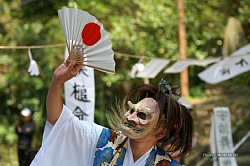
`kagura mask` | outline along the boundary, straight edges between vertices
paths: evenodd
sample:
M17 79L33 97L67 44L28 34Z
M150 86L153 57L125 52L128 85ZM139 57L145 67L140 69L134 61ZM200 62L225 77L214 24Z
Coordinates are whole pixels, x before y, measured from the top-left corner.
M160 113L160 111L157 101L152 98L144 98L144 99L140 101L136 104L134 104L129 101L128 100L129 109L125 114L125 120L124 125L121 126L121 131L130 138L134 139L138 139L143 137L145 136L154 129L156 128Z

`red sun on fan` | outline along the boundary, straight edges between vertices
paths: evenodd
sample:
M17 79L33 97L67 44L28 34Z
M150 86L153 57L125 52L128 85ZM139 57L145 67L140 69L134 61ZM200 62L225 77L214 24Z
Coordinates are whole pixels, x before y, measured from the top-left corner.
M83 29L82 32L82 41L85 45L90 46L94 45L95 44L101 39L100 26L97 24L93 22L89 22L91 23L86 24Z

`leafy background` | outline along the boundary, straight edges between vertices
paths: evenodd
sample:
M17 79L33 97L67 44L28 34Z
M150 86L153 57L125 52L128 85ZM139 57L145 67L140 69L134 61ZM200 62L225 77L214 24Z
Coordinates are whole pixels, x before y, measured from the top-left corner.
M57 10L63 7L77 7L87 11L98 18L108 32L112 41L114 51L140 56L146 56L144 62L154 57L165 58L174 61L179 59L178 42L178 13L175 1L157 0L148 0L144 1L130 0L121 1L117 0L80 0L76 1L64 0L44 1L32 0L0 0L0 45L8 46L29 45L40 45L64 43L64 39L57 14ZM64 47L60 47L40 49L31 49L33 57L38 63L41 73L40 77L31 77L27 72L29 61L26 49L0 49L0 165L17 165L16 148L15 120L19 118L19 113L22 108L27 107L33 111L33 118L36 123L36 132L33 146L35 149L40 147L43 128L46 116L45 111L45 100L49 83L54 69L63 61ZM191 155L187 160L187 164L192 165L202 159L199 148L209 152L209 125L210 115L205 111L215 106L227 104L232 111L232 126L241 128L242 132L235 131L233 139L237 142L249 129L249 111L250 77L249 72L232 79L216 85L208 85L199 79L196 74L205 69L204 67L189 67L189 84L190 95L189 100L194 106L193 115L195 122L195 129L200 135L198 144ZM245 45L250 39L250 0L226 0L222 1L212 0L187 0L185 5L187 40L187 54L189 58L203 59L209 57L221 57L225 25L229 17L233 17L239 20L242 24L245 36ZM130 89L136 85L144 83L142 79L133 79L128 76L133 65L139 59L115 55L116 65L116 75L111 75L95 71L96 93L96 103L95 122L107 126L104 113L116 100L125 96ZM160 73L155 79L149 81L156 85L162 76L174 84L180 83L180 75Z

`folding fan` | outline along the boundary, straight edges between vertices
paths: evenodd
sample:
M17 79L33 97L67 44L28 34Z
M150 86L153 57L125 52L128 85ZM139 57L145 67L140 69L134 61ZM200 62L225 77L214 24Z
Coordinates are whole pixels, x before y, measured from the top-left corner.
M93 16L88 13L88 12L73 8L64 8L58 11L58 13L60 22L64 35L67 47L69 54L69 60L76 60L77 64L79 61L75 53L77 51L81 51L83 55L84 59L83 65L85 65L102 71L114 73L115 72L115 68L114 53L112 49L112 45L107 33L104 29L102 24Z

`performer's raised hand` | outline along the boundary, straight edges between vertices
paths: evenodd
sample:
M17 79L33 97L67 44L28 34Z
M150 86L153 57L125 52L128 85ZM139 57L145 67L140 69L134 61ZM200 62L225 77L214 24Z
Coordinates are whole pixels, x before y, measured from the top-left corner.
M56 83L62 84L68 80L69 80L75 76L76 76L76 75L80 70L82 66L83 65L80 65L73 61L74 62L70 62L62 64L55 70L54 74L53 79L56 79L54 80L58 82Z
M68 80L69 80L75 76L80 70L82 66L83 62L83 57L80 52L77 52L76 55L78 58L79 56L78 61L72 60L68 60L64 63L62 64L55 70L53 78L58 84L62 84ZM79 58L81 62L79 64Z
M81 58L82 62L71 60L67 60L64 64L62 64L55 70L49 89L47 96L46 103L47 113L47 117L48 121L52 124L55 124L61 113L63 104L61 95L63 87L64 82L74 77L80 70L83 64L83 57L80 52L77 52L76 55L77 56L80 58Z

